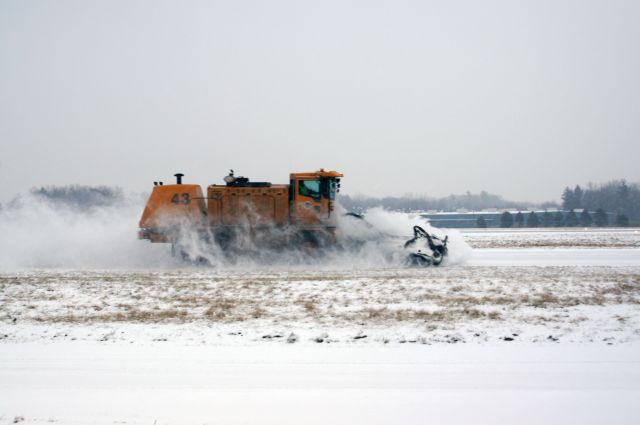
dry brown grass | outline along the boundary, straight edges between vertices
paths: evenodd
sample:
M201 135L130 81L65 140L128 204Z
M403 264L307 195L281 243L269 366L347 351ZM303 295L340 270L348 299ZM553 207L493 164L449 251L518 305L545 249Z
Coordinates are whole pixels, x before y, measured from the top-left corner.
M252 311L251 316L254 319L259 319L265 317L267 313L267 310L266 310L260 306L255 306Z
M533 307L543 308L553 304L558 304L559 300L555 295L549 292L542 293L544 294L536 296L531 300L530 305L535 306Z
M454 323L464 320L475 320L482 319L499 320L501 316L500 312L493 311L488 313L478 309L472 308L458 308L434 310L408 309L393 309L385 307L379 307L377 308L366 308L349 312L342 312L340 315L343 320L350 321L370 323L404 322L409 323L432 323L436 322L445 323Z
M23 321L85 323L112 322L151 323L209 321L227 323L260 320L282 323L315 323L349 326L356 324L390 326L399 323L405 324L446 326L464 321L496 321L533 316L531 312L521 313L528 307L555 312L580 305L605 306L620 304L640 305L640 275L635 268L507 267L495 268L471 266L423 270L334 272L256 273L230 273L224 276L191 275L187 272L117 274L113 276L91 273L0 276L0 310ZM550 321L567 322L567 314L539 314Z
M34 319L38 322L65 323L74 324L83 324L100 322L107 323L117 322L142 323L184 322L188 316L188 312L182 310L170 309L164 310L132 310L124 312L118 312L106 314L84 314L80 313L76 314L72 313L55 316L40 316Z
M303 306L304 310L308 313L316 315L318 311L318 309L315 301L311 300L306 300L308 301L304 301Z
M492 311L487 313L487 318L491 320L500 320L502 316L500 312L496 311Z

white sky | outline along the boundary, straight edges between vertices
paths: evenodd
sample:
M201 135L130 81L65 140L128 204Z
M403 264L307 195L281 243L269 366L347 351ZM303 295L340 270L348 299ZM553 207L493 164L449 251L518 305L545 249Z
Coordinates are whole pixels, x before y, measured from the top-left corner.
M376 196L414 194L437 196L483 189L512 199L539 201L558 198L564 186L621 178L640 181L640 1L452 1L448 2L410 1L316 1L12 1L0 1L0 202L34 186L71 183L116 185L136 191L148 190L153 180L173 181L172 173L185 172L185 181L203 184L219 183L230 167L256 181L287 182L289 172L329 168L344 172L343 192Z

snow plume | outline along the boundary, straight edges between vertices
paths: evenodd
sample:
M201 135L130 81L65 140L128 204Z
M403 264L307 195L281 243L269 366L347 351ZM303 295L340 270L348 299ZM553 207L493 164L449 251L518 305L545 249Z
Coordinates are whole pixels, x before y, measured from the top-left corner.
M426 239L422 238L412 247L404 249L405 242L414 237L413 226L420 226L430 234L442 240L448 236L449 253L442 265L451 265L464 262L470 255L471 249L458 232L450 230L446 232L431 227L427 221L418 215L387 211L381 208L372 209L362 216L348 215L339 207L334 215L336 228L336 243L319 239L311 243L308 239L302 238L295 228L283 228L271 227L267 230L254 231L248 226L235 232L230 238L233 242L224 248L210 242L219 239L209 232L195 232L188 220L183 222L181 226L176 226L175 217L170 217L168 223L177 230L179 251L178 255L192 262L208 264L225 268L229 267L250 269L268 266L282 267L311 266L317 269L339 269L405 266L409 254L419 249L428 252ZM317 244L321 248L313 248Z
M403 266L410 250L404 250L404 243L413 236L413 225L419 225L430 233L442 238L449 236L449 256L445 259L444 266L465 261L471 250L458 232L450 230L444 231L430 227L426 220L417 215L386 211L378 208L367 211L364 220L336 211L338 248L313 249L303 243L296 249L280 249L295 240L291 229L275 229L266 242L255 244L261 233L240 232L232 248L223 249L212 243L213 235L194 231L186 226L180 231L179 246L172 255L171 244L152 243L137 239L138 221L145 203L136 197L119 196L112 202L86 207L56 201L33 192L15 200L0 212L0 270L18 270L27 268L138 269L184 267L193 264L205 264L210 267L252 269L264 267L294 267L299 265L325 269L389 267ZM182 256L191 261L182 262Z
M131 268L160 265L164 261L171 258L166 247L154 246L137 239L138 222L143 206L137 199L119 198L112 203L81 207L73 203L67 203L41 196L36 191L17 198L0 211L0 270L13 270L25 268Z

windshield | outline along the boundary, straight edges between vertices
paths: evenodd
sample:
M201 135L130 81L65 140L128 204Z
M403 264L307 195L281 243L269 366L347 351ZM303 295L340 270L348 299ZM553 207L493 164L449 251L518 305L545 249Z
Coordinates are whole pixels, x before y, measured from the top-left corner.
M303 196L311 197L318 202L320 199L320 181L316 180L303 180L299 182L299 194Z

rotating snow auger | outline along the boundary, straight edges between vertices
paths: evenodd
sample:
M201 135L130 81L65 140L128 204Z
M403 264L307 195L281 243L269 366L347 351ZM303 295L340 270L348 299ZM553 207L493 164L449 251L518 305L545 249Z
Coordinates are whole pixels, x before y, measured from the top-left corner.
M426 231L423 227L416 225L413 226L413 237L402 244L402 241L406 236L391 234L380 231L371 223L366 218L363 214L350 212L343 214L344 218L354 219L363 225L366 230L359 240L357 237L351 239L348 243L352 247L372 242L394 247L391 253L386 248L385 250L392 257L403 262L405 266L412 267L421 267L438 266L442 264L444 259L448 254L448 236L441 238ZM403 258L398 258L397 255L400 250L402 245L406 254Z
M406 242L403 247L406 249L412 247L421 241L426 240L430 253L423 251L423 248L409 254L406 260L406 265L417 267L439 266L442 262L444 258L448 253L447 242L448 244L448 235L441 239L434 235L431 235L421 227L416 225L413 227L414 237Z

